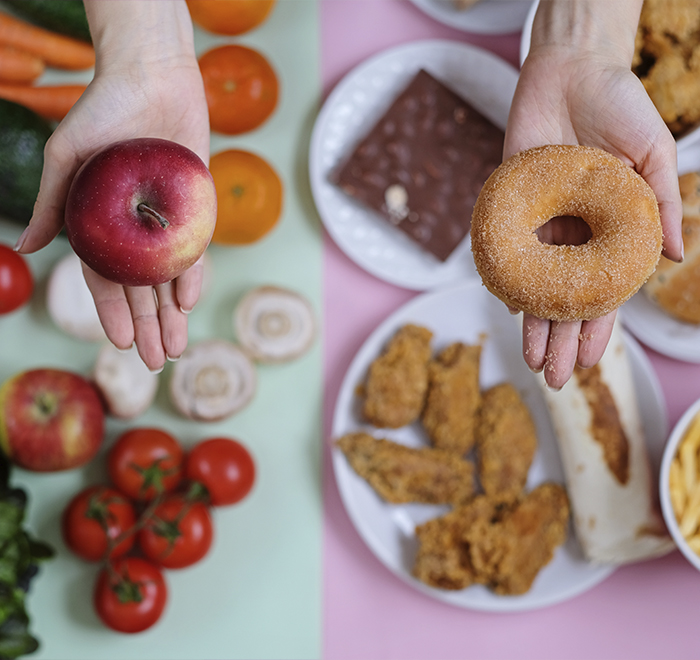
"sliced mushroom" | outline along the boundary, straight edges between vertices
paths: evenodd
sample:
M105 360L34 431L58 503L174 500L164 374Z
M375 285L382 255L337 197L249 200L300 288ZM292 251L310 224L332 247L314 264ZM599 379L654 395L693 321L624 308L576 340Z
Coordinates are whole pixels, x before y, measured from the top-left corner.
M60 260L54 267L50 274L47 286L46 302L49 315L55 324L66 333L84 341L103 341L106 337L98 316L94 301L85 281L80 260L74 253L70 253Z
M132 419L146 411L154 401L158 387L159 379L157 375L149 370L142 360L135 347L123 352L110 344L105 344L99 351L93 370L93 379L105 402L108 411L111 415L123 419Z
M294 291L274 286L261 286L249 291L238 304L234 312L234 327L237 339L254 360L267 363L285 362L299 357L309 349L316 337L316 324L313 310L308 300Z
M217 421L228 417L244 408L253 399L257 386L257 378L255 368L249 357L233 343L221 340L207 340L191 346L173 366L170 384L171 399L176 408L186 417L202 421Z

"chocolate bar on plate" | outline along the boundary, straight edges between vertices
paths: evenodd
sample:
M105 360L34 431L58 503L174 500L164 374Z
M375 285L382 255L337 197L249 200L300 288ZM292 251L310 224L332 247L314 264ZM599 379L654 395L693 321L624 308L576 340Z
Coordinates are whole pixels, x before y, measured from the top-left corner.
M441 261L445 261L469 231L473 206L484 182L501 162L504 136L503 132L452 90L422 69L404 90L331 178L341 189L402 231Z

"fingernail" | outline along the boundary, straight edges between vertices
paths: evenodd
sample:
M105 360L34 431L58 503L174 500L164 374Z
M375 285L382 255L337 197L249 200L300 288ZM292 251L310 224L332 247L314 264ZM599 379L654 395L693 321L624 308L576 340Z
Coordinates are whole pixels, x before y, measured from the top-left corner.
M154 374L159 374L164 370L164 366L166 365L162 365L160 368L154 369L150 369L149 367L149 371Z
M556 387L552 386L545 382L545 386L548 391L553 392L557 392L561 391L562 387L563 386Z
M166 359L171 362L177 362L181 357L181 355L180 355L173 357L169 355L166 355Z
M543 371L543 367L536 368L532 367L529 367L530 371L533 373L538 374L542 372Z
M184 309L181 305L180 307L180 310L183 314L188 315L192 312L192 309L186 310L188 309Z
M21 249L25 241L29 228L30 227L26 227L21 234L18 239L13 249L14 251L19 252Z
M115 346L116 350L121 354L125 354L129 352L134 348L135 344L135 343L131 342L133 343L128 347L124 349L119 348Z

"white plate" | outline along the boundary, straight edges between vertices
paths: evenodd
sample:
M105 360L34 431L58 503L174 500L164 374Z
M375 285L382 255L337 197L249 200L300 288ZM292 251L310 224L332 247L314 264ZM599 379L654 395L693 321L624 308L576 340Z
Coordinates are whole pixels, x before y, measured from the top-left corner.
M669 357L685 362L694 363L700 363L700 326L682 322L669 315L640 291L620 308L621 319L625 327L632 333L644 344L658 352Z
M520 31L523 27L529 7L530 0L481 0L469 9L463 10L456 8L452 0L411 0L415 5L434 19L453 28L472 33L493 34L502 34Z
M419 424L393 430L377 430L362 422L356 388L364 379L369 365L400 326L410 322L426 326L434 332L433 346L436 351L455 340L474 344L485 336L481 365L481 388L507 380L517 388L529 407L538 430L539 447L529 473L528 489L548 479L564 484L564 476L547 409L538 384L522 360L520 328L501 302L475 281L420 295L386 319L371 335L356 355L344 378L335 407L332 430L333 438L361 429L412 446L427 444ZM589 564L585 559L571 531L564 546L558 549L553 559L539 574L529 592L519 596L498 596L479 584L456 592L429 587L411 576L411 568L417 547L414 526L440 514L446 508L426 505L391 505L384 502L363 479L351 469L341 451L333 448L334 471L344 505L359 534L379 559L394 573L422 592L456 606L483 611L508 612L540 608L567 600L595 586L613 572L613 566ZM625 334L626 345L629 351L652 462L657 475L668 427L663 395L655 375L642 349L629 335Z
M452 88L495 124L504 130L517 79L517 71L506 62L486 51L466 44L443 40L428 40L406 44L384 52L368 60L349 73L334 89L322 107L313 130L310 148L310 175L312 191L317 208L328 232L343 251L361 267L377 277L396 285L415 290L425 290L466 279L477 278L467 236L444 264L417 245L406 235L352 199L328 180L329 174L366 134L420 69L424 69Z
M641 290L620 308L621 318L626 328L631 332L644 344L662 354L684 362L700 363L700 326L678 320L668 314L646 296ZM678 174L683 174L694 171L700 171L700 144L694 144L678 152Z

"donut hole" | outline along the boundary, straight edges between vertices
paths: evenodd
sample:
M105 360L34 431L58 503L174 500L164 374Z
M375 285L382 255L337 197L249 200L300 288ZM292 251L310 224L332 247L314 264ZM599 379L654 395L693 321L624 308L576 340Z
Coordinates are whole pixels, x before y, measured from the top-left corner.
M541 243L549 245L581 245L587 243L592 237L592 231L590 227L582 218L575 216L557 216L552 218L535 230L536 235Z

